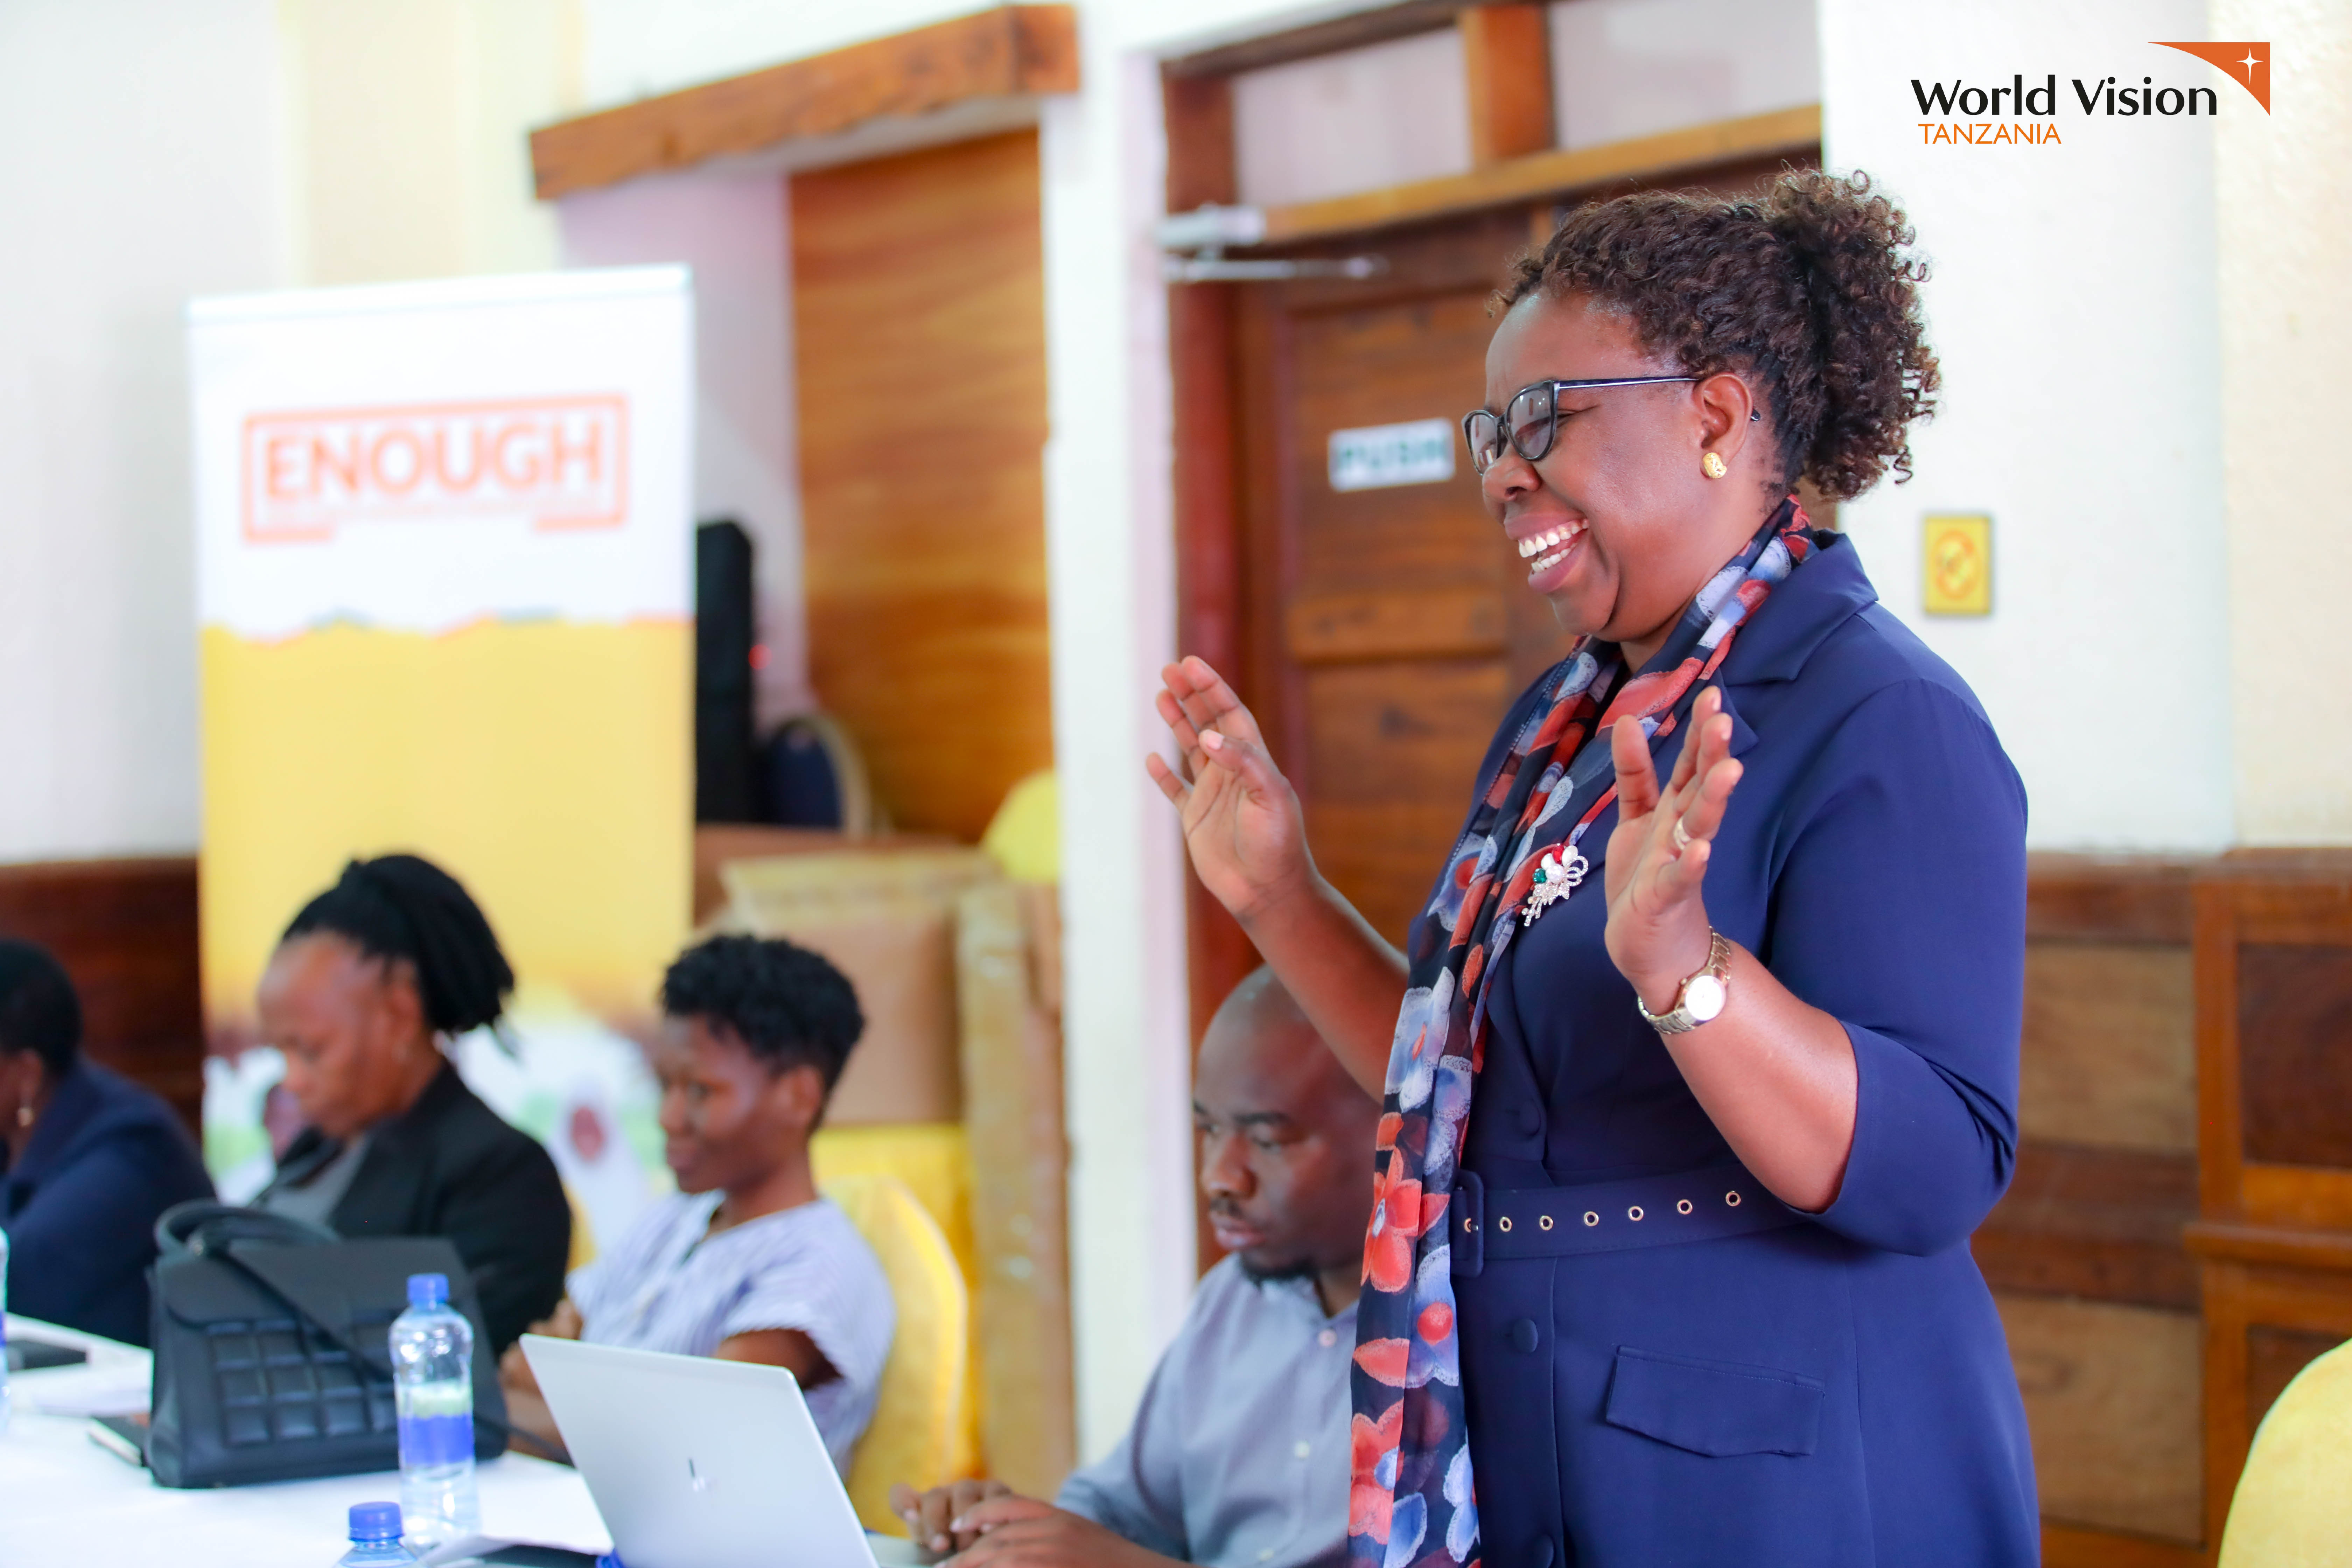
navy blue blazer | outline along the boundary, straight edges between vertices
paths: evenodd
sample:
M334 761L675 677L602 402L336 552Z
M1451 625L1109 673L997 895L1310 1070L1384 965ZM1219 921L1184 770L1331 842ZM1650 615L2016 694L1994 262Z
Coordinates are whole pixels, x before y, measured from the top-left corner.
M148 1266L157 1255L152 1227L163 1210L181 1201L215 1196L194 1142L160 1096L82 1057L59 1079L19 1163L0 1179L0 1227L8 1237L7 1304L10 1310L138 1345L149 1342Z
M1741 631L1720 673L1743 773L1717 840L1704 886L1710 918L1798 996L1843 1021L1858 1060L1859 1104L1851 1159L1836 1202L1797 1226L1733 1238L1556 1258L1495 1259L1454 1281L1485 1560L1518 1568L1991 1566L2038 1561L2037 1504L2027 1429L2002 1327L1966 1242L2008 1184L2014 1158L2025 908L2024 793L1979 704L1958 676L1879 605L1850 541L1822 533L1821 552L1791 574ZM1488 1191L1570 1187L1698 1170L1734 1160L1607 956L1599 874L1516 936L1493 975L1489 1031L1463 1161ZM1533 688L1507 716L1480 777L1481 790L1536 700ZM1615 819L1613 806L1583 839L1597 867ZM1680 750L1672 737L1657 748L1662 776ZM1442 935L1424 916L1410 940Z

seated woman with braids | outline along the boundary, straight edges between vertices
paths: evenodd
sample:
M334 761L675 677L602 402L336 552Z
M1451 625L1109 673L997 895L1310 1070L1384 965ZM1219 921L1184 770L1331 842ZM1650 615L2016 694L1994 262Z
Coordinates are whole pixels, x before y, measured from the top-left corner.
M324 1225L344 1236L436 1236L451 1241L472 1278L494 1354L562 1299L572 1212L552 1160L540 1144L499 1118L468 1089L443 1052L446 1039L499 1020L515 977L484 914L455 878L411 854L350 862L336 884L307 903L287 929L262 978L257 996L262 1037L286 1057L286 1086L310 1125L288 1148L257 1205Z

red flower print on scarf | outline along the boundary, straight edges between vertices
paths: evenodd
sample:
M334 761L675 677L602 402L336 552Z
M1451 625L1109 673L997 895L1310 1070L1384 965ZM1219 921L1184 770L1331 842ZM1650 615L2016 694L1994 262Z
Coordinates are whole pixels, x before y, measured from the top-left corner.
M1375 1421L1358 1412L1351 1418L1351 1475L1349 1535L1367 1536L1384 1544L1388 1542L1404 1406L1401 1398L1391 1405Z

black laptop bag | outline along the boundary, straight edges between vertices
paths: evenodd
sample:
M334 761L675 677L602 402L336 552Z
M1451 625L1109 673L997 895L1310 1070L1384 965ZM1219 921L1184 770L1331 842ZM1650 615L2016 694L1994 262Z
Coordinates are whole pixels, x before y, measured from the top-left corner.
M451 1304L472 1324L476 1455L492 1458L506 1447L505 1408L479 1309L467 1274L449 1241L436 1237L340 1238L321 1227L262 1211L197 1201L174 1206L156 1223L160 1256L152 1276L153 1377L146 1458L158 1485L179 1488L229 1486L395 1469L399 1463L389 1328L406 1305L406 1279L414 1273L442 1273L449 1279Z

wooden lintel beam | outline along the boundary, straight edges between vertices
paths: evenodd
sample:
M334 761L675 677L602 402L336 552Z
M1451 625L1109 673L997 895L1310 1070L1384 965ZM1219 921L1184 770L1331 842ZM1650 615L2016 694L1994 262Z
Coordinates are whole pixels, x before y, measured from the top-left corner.
M794 140L838 134L878 118L921 115L972 100L1064 93L1077 90L1079 72L1075 9L1066 4L1003 5L941 23L551 125L530 135L537 195L549 199L727 156L753 153Z
M1583 149L1547 152L1507 160L1469 172L1356 195L1266 209L1265 245L1292 244L1581 191L1628 180L1659 180L1720 163L1774 156L1811 154L1821 141L1820 106L1809 105Z
M1546 6L1537 4L1480 5L1460 12L1455 21L1464 47L1473 165L1479 168L1546 151L1554 145L1552 85Z

